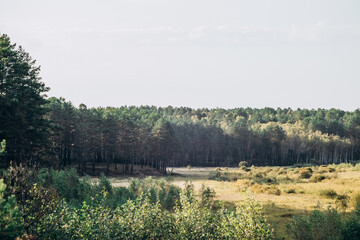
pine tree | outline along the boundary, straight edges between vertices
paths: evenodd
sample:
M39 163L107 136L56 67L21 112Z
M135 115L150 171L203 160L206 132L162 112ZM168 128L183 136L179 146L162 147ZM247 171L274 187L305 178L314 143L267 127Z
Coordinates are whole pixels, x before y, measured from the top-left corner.
M1 35L0 38L0 128L0 139L6 139L7 145L7 153L6 157L8 162L12 160L18 163L25 161L35 161L40 159L42 151L47 141L48 120L45 119L46 109L44 106L46 102L45 95L42 94L50 89L41 81L40 74L40 67L35 65L35 61L20 47L16 48L16 44L11 44L10 39L7 35Z

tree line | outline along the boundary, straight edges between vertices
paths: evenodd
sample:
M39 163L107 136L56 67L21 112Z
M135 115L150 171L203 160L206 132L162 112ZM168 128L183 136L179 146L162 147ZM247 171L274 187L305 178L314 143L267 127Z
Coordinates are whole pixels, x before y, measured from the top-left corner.
M360 109L353 111L345 111L337 109L306 109L274 108L194 109L185 107L125 106L121 107L89 108L82 104L78 107L62 98L49 98L45 95L49 88L45 86L40 77L40 68L23 49L11 43L8 35L0 35L0 140L6 140L6 154L0 157L2 166L8 166L11 161L17 163L25 162L51 166L60 168L77 165L81 174L87 171L90 164L93 172L98 164L106 164L108 173L111 164L125 173L133 173L135 165L153 167L164 172L167 167L188 166L235 166L244 161L251 165L288 165L306 163L321 164L351 162L360 160Z

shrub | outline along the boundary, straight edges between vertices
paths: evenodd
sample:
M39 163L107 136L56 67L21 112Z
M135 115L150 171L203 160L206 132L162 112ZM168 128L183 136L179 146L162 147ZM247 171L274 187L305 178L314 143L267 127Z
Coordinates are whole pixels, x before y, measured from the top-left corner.
M312 169L311 168L302 168L301 170L300 168L298 175L299 173L299 178L302 179L307 179L311 177L312 176L312 170L311 171L308 169Z
M335 203L337 208L341 210L346 210L348 207L349 200L349 196L346 194L342 194L344 195L340 195L336 196L336 200Z
M19 208L14 195L9 196L7 199L4 196L6 186L3 182L3 179L0 179L0 239L15 239L17 236L21 236L24 232L24 224L21 211Z
M29 190L28 198L23 206L23 216L25 227L30 233L35 229L39 221L41 221L54 211L58 207L59 203L59 198L55 189L53 188L45 188L34 184L32 189Z
M211 205L213 202L214 197L215 199L216 194L214 190L210 188L205 186L206 185L202 185L200 192L201 198L201 204L202 206L207 205Z
M255 183L251 188L251 191L257 193L263 193L277 195L281 195L281 191L274 185L269 186L265 185L266 186Z
M319 193L319 195L324 197L333 199L337 197L338 195L335 190L331 189L326 189L328 190L321 190Z
M261 206L252 199L248 199L237 205L236 210L232 212L227 210L221 205L219 209L211 209L203 205L185 190L180 193L180 199L178 203L172 211L163 211L159 203L152 203L148 194L142 194L135 200L129 200L120 208L113 210L105 207L101 204L96 206L89 205L84 203L81 208L74 210L68 207L66 203L62 202L55 211L50 214L38 224L33 233L41 239L250 239L273 239L273 233L266 222L266 220L261 211Z
M261 210L261 206L252 199L248 199L237 206L235 211L226 210L223 203L217 208L211 208L211 203L216 193L210 188L203 186L200 201L194 197L194 185L187 182L183 191L178 187L169 185L164 181L160 181L149 178L132 181L128 189L112 187L103 175L98 185L83 184L82 180L76 181L77 175L67 172L44 170L38 179L39 183L32 184L31 188L27 190L26 199L21 206L24 210L24 216L16 206L15 197L11 196L4 201L3 194L5 186L0 180L0 239L11 239L21 236L25 228L31 238L38 239L188 239L273 239L273 232L269 227ZM70 190L63 193L73 196L84 198L90 198L90 201L83 201L80 206L67 204L65 197L61 200L53 186L58 186L60 190L71 181L78 184L70 187L77 188L76 194ZM68 180L62 178L69 175L73 176ZM4 215L11 213L11 218Z
M129 200L134 198L133 196L127 188L123 187L114 187L113 189L112 187L112 192L108 194L107 198L106 199L106 205L113 209L114 209L117 207L121 206L127 202Z
M179 201L180 188L174 185L170 185L166 182L162 180L155 180L151 177L147 177L147 178L139 180L139 179L132 180L129 187L129 192L133 198L141 195L141 193L148 194L151 201L153 203L159 202L162 207L166 209L172 209L177 201Z
M315 183L323 181L326 177L324 175L318 174L316 175L314 175L310 177L309 182Z
M209 180L220 180L221 176L221 172L219 171L211 171L209 175Z
M239 179L240 179L241 175L240 173L231 172L225 171L227 172L213 171L211 172L210 173L209 180L224 181L235 181Z
M354 166L350 163L341 163L337 165L336 166L335 164L336 168L342 169L346 168L344 169L349 168L353 167Z
M359 171L360 171L360 163L358 163L354 166L354 170Z
M295 216L291 222L287 226L290 234L293 239L305 240L316 239L342 239L342 226L343 226L341 217L339 213L335 209L330 208L326 211L322 212L318 210L314 210L308 215Z
M353 204L355 207L360 206L360 192L359 192L355 194L354 193L353 200Z
M344 219L344 223L342 224L343 228L342 231L343 239L360 239L360 206L358 205L355 209L355 210L350 213L348 217Z
M243 167L247 167L248 166L248 162L244 161L240 161L238 165L239 168Z
M217 239L262 239L264 240L269 239L273 239L274 237L272 229L270 229L262 212L261 213L262 206L251 198L247 198L247 199L236 206L236 211L229 214L221 214L221 224L219 229L220 237L217 237Z
M285 193L290 194L296 193L296 190L292 188L293 189L284 190Z
M284 176L280 176L276 177L276 182L283 183L293 183L294 181L294 179L289 177L288 175L282 175Z
M111 191L111 186L104 175L102 174L100 178L100 189L89 184L86 177L83 179L81 181L75 168L74 168L57 171L50 169L41 169L38 174L36 178L36 182L42 187L47 188L55 188L56 192L61 198L65 198L69 205L76 207L81 207L83 201L91 202L91 198L96 198L96 193L98 193L102 190L103 186L107 191Z
M283 174L287 174L287 172L284 168L280 168L278 172L277 173L277 174L282 175Z
M105 189L107 192L111 192L112 191L112 187L111 184L105 176L103 172L101 172L100 177L100 181L99 185L101 189Z
M252 182L251 181L247 179L248 180L237 180L234 184L238 189L238 191L245 192L252 184Z

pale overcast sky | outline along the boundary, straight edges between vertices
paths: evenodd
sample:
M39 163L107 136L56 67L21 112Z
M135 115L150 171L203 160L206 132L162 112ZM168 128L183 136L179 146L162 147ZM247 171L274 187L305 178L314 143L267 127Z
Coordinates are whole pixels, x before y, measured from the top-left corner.
M244 107L338 108L346 110L353 110L360 107L360 0L156 0L118 0L114 1L66 0L57 1L41 0L0 0L0 33L8 34L13 42L24 47L42 68L41 75L47 86L52 87L49 96L64 97L77 105L84 102L88 107L106 106L139 105L205 107L221 107L225 108Z

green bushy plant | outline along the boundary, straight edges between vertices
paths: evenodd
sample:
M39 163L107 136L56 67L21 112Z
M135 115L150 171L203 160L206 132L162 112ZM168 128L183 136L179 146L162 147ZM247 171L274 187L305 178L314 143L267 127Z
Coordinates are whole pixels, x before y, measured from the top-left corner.
M202 185L200 192L201 198L201 202L200 202L202 206L208 205L209 206L213 204L213 200L216 196L216 194L214 190L209 187Z
M61 198L65 198L69 205L76 207L81 207L83 201L89 202L91 198L95 198L97 193L102 190L93 186L88 183L87 178L81 180L75 168L74 168L57 171L53 169L41 169L37 176L36 181L39 185L44 187L49 188L53 187ZM107 181L103 175L100 179L100 187L103 181Z
M0 179L0 239L14 239L18 236L21 236L24 232L24 224L22 216L22 212L17 203L14 195L9 196L5 199L5 190L6 186L3 182L3 179Z
M293 239L305 240L336 239L342 239L342 223L341 216L334 208L329 208L327 211L323 212L319 210L313 210L309 215L295 216L292 221L288 225L288 229L290 234Z
M355 210L345 215L341 215L336 209L332 208L328 208L326 211L314 210L307 215L295 216L292 220L287 226L291 239L312 240L332 239L345 240L355 240L360 239L360 209L358 206Z
M159 201L160 205L166 209L171 210L175 205L176 201L179 201L180 188L162 180L156 180L151 177L148 177L144 179L136 179L131 181L129 188L129 193L134 197L138 197L142 192L148 194L150 199L153 204Z
M26 194L26 200L21 203L21 209L16 207L15 197L8 197L4 204L2 193L0 197L0 203L1 209L11 209L13 219L7 218L14 225L5 227L8 222L4 221L4 217L9 211L0 211L1 236L9 236L5 229L11 229L12 234L10 239L20 236L26 231L29 237L39 239L188 239L271 239L273 235L261 211L260 205L251 200L246 201L238 205L235 212L226 210L222 204L217 208L211 208L215 192L210 188L203 186L200 201L194 195L194 185L187 182L183 191L175 186L168 185L165 181L160 181L149 178L134 181L128 188L120 188L112 187L104 176L98 185L83 185L82 180L76 182L76 174L43 170L37 184L33 184ZM69 182L78 183L72 187L77 189L75 195L70 190L64 194L72 193L69 196L71 202L73 196L89 199L89 201L83 201L80 206L68 204L65 198L58 196L54 185L61 188ZM63 177L70 175L74 177L67 182ZM0 193L6 187L0 183ZM89 196L89 191L98 191ZM24 214L20 214L22 209Z

